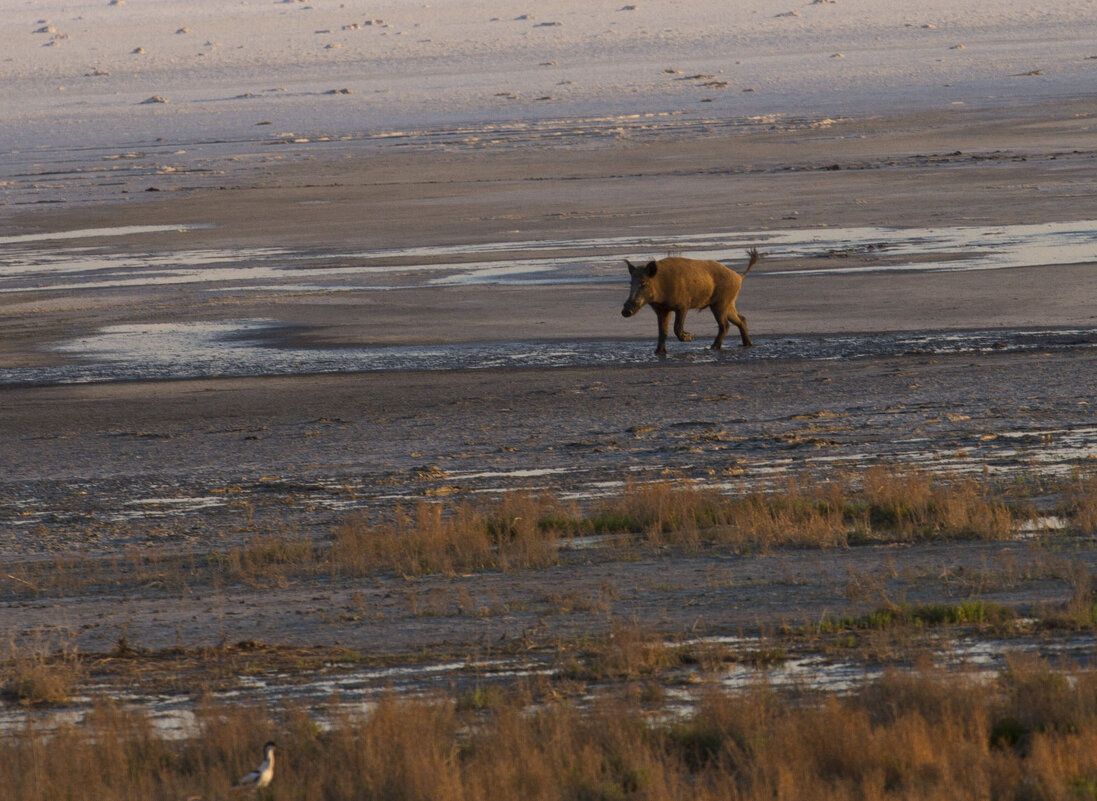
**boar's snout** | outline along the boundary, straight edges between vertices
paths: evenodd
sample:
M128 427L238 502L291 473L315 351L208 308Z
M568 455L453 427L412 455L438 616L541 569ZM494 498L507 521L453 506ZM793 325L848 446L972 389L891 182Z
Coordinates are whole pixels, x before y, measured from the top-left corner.
M627 318L632 316L638 312L644 305L644 301L631 297L624 303L622 310L622 316Z

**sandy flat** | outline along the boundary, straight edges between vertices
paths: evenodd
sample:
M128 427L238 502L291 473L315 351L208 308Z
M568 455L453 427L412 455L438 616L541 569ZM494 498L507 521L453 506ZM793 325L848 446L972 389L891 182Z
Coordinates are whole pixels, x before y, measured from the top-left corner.
M192 230L79 242L80 247L109 246L121 254L226 249L282 248L354 267L357 251L488 243L512 244L514 259L526 256L522 243L577 242L565 253L577 276L595 284L450 285L441 292L241 291L217 294L215 277L189 286L151 284L81 295L8 291L0 300L4 310L0 365L33 362L39 346L113 323L167 319L272 318L303 329L306 342L384 344L519 339L651 337L651 315L623 321L616 313L628 292L623 260L690 252L688 237L722 231L753 232L767 257L748 280L739 304L758 334L1092 324L1094 287L1089 268L1037 263L1003 273L886 271L834 274L836 269L887 264L887 253L842 252L842 243L864 237L858 229L878 227L882 247L906 230L1087 221L1094 216L1089 181L1097 122L1083 104L1051 104L979 113L953 112L853 120L824 128L709 133L702 127L664 140L547 147L370 149L358 156L339 147L261 172L242 165L224 184L212 188L203 174L153 180L162 192L142 193L147 181L133 181L123 190L137 197L112 204L118 186L99 187L102 203L13 212L4 219L2 231L32 233L152 225ZM835 244L797 251L767 246L766 238L794 231L835 237ZM622 240L610 249L582 244L601 237Z
M908 231L969 226L989 237L1000 227L1086 222L1094 155L1094 124L1082 105L1053 103L1022 109L873 117L825 127L682 134L642 141L529 149L377 148L358 156L338 150L259 174L244 165L223 187L184 177L136 200L23 211L5 218L6 229L38 234L136 226L169 226L169 232L81 238L77 245L138 262L183 250L239 252L245 265L256 248L278 248L341 265L373 264L360 253L499 242L498 263L524 258L531 243L555 242L576 281L429 284L389 290L324 285L302 290L255 289L201 277L183 285L148 281L84 292L34 287L0 294L0 365L15 370L81 363L80 340L119 324L152 326L258 319L274 322L263 347L295 355L271 377L153 383L6 387L1 436L8 454L5 546L10 554L34 545L35 520L47 524L49 549L77 543L90 532L97 548L150 536L165 544L185 529L187 548L239 526L240 508L204 504L211 490L272 475L287 483L353 480L357 506L383 505L399 474L410 498L424 489L409 477L418 465L439 465L456 473L501 472L491 485L508 486L507 473L579 466L580 486L629 469L706 479L727 469L745 481L765 480L774 465L796 466L760 438L735 456L670 439L636 449L626 430L649 419L727 428L762 426L779 403L785 417L846 409L863 424L867 410L902 405L918 411L893 425L916 429L944 406L967 415L969 431L1024 428L1025 400L998 421L964 407L1010 394L999 385L1025 385L1061 411L1063 426L1082 426L1092 385L1089 344L1097 315L1097 279L1089 262L935 271L933 254L916 269L891 270L887 246ZM625 320L618 313L627 291L623 258L661 255L658 243L728 230L774 238L771 252L747 279L739 302L758 345L746 352L731 341L720 359L704 349L716 326L705 311L691 315L692 343L671 342L669 360L654 359L654 315ZM515 340L539 354L557 347L585 358L557 369L448 372L444 348L468 344L489 353ZM409 345L443 348L428 370L310 376L310 354L377 352ZM166 493L191 500L194 512L111 516L119 504L152 503ZM289 496L284 505L320 536L344 511L341 502L310 518L310 500ZM901 446L889 455L864 438L835 447L846 464L864 458L913 459ZM984 332L948 360L947 380L932 353L964 331ZM1041 339L1009 340L1028 329L1058 331L1052 363L1039 354ZM868 347L860 359L846 359L835 333ZM842 248L839 244L874 229L880 246ZM175 357L152 351L136 358L161 360L170 378ZM552 433L564 426L572 452L555 449ZM810 242L796 251L779 243L792 232ZM865 376L904 375L885 389ZM90 479L109 482L90 494L76 485ZM1022 350L1000 358L967 348ZM828 401L814 395L820 381L828 383ZM810 238L837 235L812 250ZM887 427L872 436L894 442Z

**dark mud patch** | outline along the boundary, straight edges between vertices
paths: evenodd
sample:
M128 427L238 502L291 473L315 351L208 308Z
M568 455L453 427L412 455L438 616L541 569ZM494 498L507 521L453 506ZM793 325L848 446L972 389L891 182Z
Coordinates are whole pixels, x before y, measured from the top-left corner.
M264 320L230 320L220 322L117 325L54 348L76 362L65 365L0 369L0 385L23 386L220 377L247 377L374 372L551 368L648 365L654 362L650 341L519 341L376 347L327 347L317 343L303 349L292 344L306 329ZM693 345L670 345L669 362L694 365L779 360L820 361L883 358L914 354L927 355L983 354L996 352L1065 351L1097 347L1097 328L896 332L785 336L765 338L749 349L732 346L717 352Z

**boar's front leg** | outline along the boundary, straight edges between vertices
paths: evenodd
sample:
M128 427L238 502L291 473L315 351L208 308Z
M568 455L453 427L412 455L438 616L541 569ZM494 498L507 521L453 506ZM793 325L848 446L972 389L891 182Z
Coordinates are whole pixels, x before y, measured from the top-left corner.
M662 356L666 356L666 343L668 332L670 314L670 310L665 308L653 308L657 316L658 326L658 342L656 350L656 354Z
M692 335L684 330L684 322L687 311L686 309L675 309L674 332L678 340L685 342L693 341Z

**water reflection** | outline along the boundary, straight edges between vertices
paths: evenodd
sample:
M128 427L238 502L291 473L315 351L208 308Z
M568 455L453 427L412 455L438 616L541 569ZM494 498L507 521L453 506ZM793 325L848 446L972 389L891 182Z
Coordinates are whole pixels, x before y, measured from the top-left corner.
M32 293L183 284L205 284L207 291L245 290L360 291L438 286L553 284L584 282L619 282L619 260L657 258L671 253L724 261L734 266L743 262L745 248L757 245L775 259L794 262L790 268L769 269L764 262L754 275L770 277L874 272L991 270L1038 266L1048 267L1097 261L1097 220L1025 225L901 229L869 227L730 232L649 237L622 237L494 242L441 246L340 251L299 251L286 248L212 249L198 247L140 253L115 250L114 240L132 235L178 231L190 237L200 226L147 226L0 237L0 293ZM58 248L52 241L90 239L89 246Z

